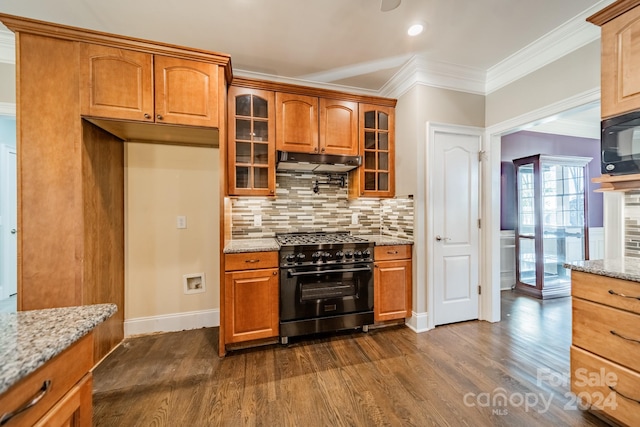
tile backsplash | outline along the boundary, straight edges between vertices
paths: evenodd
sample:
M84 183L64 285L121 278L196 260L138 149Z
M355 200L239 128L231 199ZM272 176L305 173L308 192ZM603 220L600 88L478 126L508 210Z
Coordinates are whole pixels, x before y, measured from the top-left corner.
M409 197L390 199L380 199L364 198L348 200L348 173L337 173L331 175L332 180L329 184L329 175L292 172L278 172L276 176L276 198L256 197L244 197L232 198L232 239L273 237L276 233L314 231L349 231L353 234L363 234L386 235L413 240L413 199ZM345 184L343 188L339 185L340 179L344 179ZM313 191L317 181L317 192Z

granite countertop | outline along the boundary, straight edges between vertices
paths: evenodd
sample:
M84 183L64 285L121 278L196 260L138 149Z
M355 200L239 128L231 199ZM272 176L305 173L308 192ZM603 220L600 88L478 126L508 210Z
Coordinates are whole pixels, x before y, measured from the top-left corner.
M564 267L572 270L620 279L631 281L640 282L640 259L628 257L623 258L598 260L578 261L570 263L565 263Z
M274 238L261 238L259 239L237 239L229 241L225 246L223 252L226 254L274 251L279 251L280 247L276 239ZM377 246L404 245L410 245L414 243L410 240L388 236L376 235L357 235L357 237L366 239L372 242Z
M223 252L226 254L256 252L279 251L280 247L275 238L262 238L260 239L238 239L229 241L225 246Z
M62 352L116 312L118 307L114 304L98 304L93 305L35 310L12 313L0 313L0 394Z

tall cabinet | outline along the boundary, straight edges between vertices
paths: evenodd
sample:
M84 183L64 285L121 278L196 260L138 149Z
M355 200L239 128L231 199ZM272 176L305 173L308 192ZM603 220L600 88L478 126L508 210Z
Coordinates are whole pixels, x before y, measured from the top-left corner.
M513 160L516 171L517 193L517 221L515 233L516 253L516 289L538 298L552 298L570 295L571 283L569 270L563 267L563 263L588 259L587 198L585 192L588 182L586 166L591 158L568 156L551 156L540 154L533 156Z

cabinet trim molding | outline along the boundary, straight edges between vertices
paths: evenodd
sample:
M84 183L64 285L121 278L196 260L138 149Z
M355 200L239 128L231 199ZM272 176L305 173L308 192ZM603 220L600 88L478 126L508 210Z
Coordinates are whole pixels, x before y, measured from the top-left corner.
M594 24L600 26L621 15L634 8L639 5L640 5L640 1L636 0L620 0L605 8L587 18L586 21Z

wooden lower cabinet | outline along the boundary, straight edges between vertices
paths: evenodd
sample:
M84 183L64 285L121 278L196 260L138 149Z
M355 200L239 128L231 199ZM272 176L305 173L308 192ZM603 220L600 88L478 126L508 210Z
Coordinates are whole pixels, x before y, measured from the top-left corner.
M374 321L379 322L411 317L412 311L412 274L411 245L400 245L398 246L376 246L374 252Z
M0 416L13 412L17 414L4 422L2 426L11 427L25 426L60 427L64 426L87 427L92 426L92 375L90 371L93 365L93 331L25 378L13 386L6 392L0 396ZM40 397L35 404L22 412L17 413L27 403L35 401L36 397Z
M624 425L635 426L640 425L640 363L637 356L638 352L640 315L640 283L581 272L572 271L572 334L571 359L571 390L578 398L577 403L580 408L591 410Z
M230 344L275 337L279 336L279 285L278 252L261 252L259 253L229 254L225 256L224 322L225 344Z

